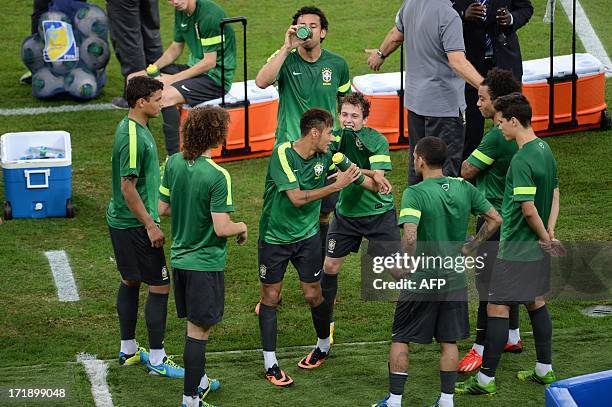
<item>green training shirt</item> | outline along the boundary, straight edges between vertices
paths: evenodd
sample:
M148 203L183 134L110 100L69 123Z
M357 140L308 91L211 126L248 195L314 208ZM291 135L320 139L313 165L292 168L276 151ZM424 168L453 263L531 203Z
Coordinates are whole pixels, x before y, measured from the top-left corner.
M503 220L498 258L503 260L526 261L537 261L543 257L543 253L539 247L537 234L531 229L522 213L521 203L527 201L533 201L545 227L547 227L552 205L554 189L558 187L557 165L552 152L547 143L537 137L518 150L511 162L506 179L502 213Z
M385 136L371 128L364 127L356 132L351 129L341 129L334 131L335 139L331 146L332 152L341 152L360 168L365 169L390 171L392 168L388 142ZM336 209L340 215L347 217L359 217L375 215L385 213L393 208L393 194L384 195L379 193L374 193L354 183L346 187L340 192Z
M226 263L226 246L227 238L218 237L215 232L211 213L222 213L234 211L231 181L229 173L210 158L206 157L199 157L192 161L188 161L183 158L182 153L176 153L170 157L165 167L165 171L159 191L161 200L171 205L172 234L171 261L172 266L186 270L212 272L224 270Z
M468 157L467 161L475 167L481 170L476 179L476 187L491 203L495 207L498 212L501 212L505 186L506 175L512 158L518 149L518 147L515 140L509 141L505 139L501 131L497 126L493 126L485 135L476 150Z
M196 0L196 9L190 17L184 12L175 10L174 41L178 43L186 43L190 51L188 62L190 67L199 62L205 53L217 52L216 66L206 73L221 87L221 65L222 61L221 50L221 43L224 36L224 54L225 78L224 88L226 92L230 90L236 67L236 48L234 32L230 24L225 26L223 36L220 29L220 21L227 16L223 9L213 1L207 0Z
M334 117L335 126L339 125L336 116L337 97L345 94L350 91L350 80L348 64L343 57L322 48L319 60L311 63L302 59L297 50L292 51L284 62L277 77L279 97L278 123L276 133L276 145L289 141L296 141L300 136L300 119L303 113L312 108L320 108L331 112Z
M263 208L260 220L260 239L270 244L286 244L298 242L311 237L319 232L319 217L321 200L317 200L298 207L294 206L285 191L298 188L302 190L312 190L324 187L328 171L333 166L331 152L323 154L315 154L312 158L305 160L294 150L292 142L285 142L275 147L270 158L265 183Z
M447 256L454 259L461 257L461 247L466 238L470 214L480 215L490 210L492 206L480 192L470 183L461 178L442 177L440 178L429 178L409 187L404 191L398 223L399 227L406 223L412 223L418 225L417 234L417 250L414 255L419 257L423 251L426 256ZM458 272L453 269L443 269L446 280L446 285L440 292L455 290L466 286L465 272ZM441 268L432 273L432 269L420 269L428 274L426 278L440 277ZM441 243L438 247L435 243Z
M106 213L108 225L114 228L121 229L143 226L142 224L129 209L121 191L121 178L133 176L137 177L136 188L145 208L155 222L160 223L157 206L160 178L158 154L155 141L148 128L130 119L126 116L117 126L113 145L111 162L112 170L112 197Z

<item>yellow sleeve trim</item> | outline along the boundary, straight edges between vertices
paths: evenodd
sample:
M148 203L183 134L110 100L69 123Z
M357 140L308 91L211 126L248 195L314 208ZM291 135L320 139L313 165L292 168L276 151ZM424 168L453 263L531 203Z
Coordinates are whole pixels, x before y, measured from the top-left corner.
M202 38L201 41L201 45L204 46L210 46L218 44L220 44L222 40L222 36L220 35L218 35L218 36L206 38Z
M227 194L226 205L230 206L233 203L232 198L232 183L230 175L228 171L217 164L211 159L206 160L215 168L221 172L224 176L226 180L227 188Z
M129 129L129 146L130 168L135 169L137 165L137 135L136 124L133 120L129 120L128 131Z
M291 142L285 142L279 146L277 151L279 156L280 162L284 172L287 177L289 182L296 182L297 180L288 162L286 155L286 150L291 146Z
M491 158L485 154L480 151L476 149L470 154L482 162L487 165L491 165L494 161L495 160Z
M535 195L536 193L537 187L515 187L513 190L513 194L516 195Z
M347 92L349 90L351 85L351 81L350 80L345 84L343 85L338 88L338 92L343 93Z
M376 163L388 162L389 164L391 161L391 160L390 156L386 155L374 155L370 157L369 156L369 161L371 164Z
M159 192L164 195L169 197L170 195L170 190L162 185L160 185Z
M280 53L280 49L277 50L272 54L270 56L267 60L266 62L270 62L274 57Z
M421 211L415 209L409 208L405 208L400 211L400 218L404 216L412 216L416 217L420 219L421 215Z

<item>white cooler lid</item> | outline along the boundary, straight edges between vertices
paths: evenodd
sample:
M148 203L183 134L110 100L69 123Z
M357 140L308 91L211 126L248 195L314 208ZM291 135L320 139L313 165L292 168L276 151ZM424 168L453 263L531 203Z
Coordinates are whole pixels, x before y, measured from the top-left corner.
M523 62L523 70L522 83L536 83L548 78L550 73L550 58L542 58ZM576 54L576 72L579 77L592 75L604 72L604 66L597 58L590 54L586 53ZM554 77L561 77L572 74L572 54L569 55L557 56L553 58L553 73Z
M35 131L32 132L6 133L0 137L0 160L2 167L7 169L22 168L53 167L58 167L71 165L71 146L70 133L63 131ZM50 149L63 150L64 158L44 158L20 159L28 154L29 147L37 148L43 146Z
M361 92L366 95L397 95L397 92L400 88L401 78L401 72L394 72L390 73L368 74L354 77L352 83L353 89Z
M263 90L256 85L254 80L249 80L247 83L247 93L250 103L261 103L274 100L279 98L278 92L275 86L269 86ZM232 84L231 90L226 94L225 103L234 103L244 101L244 82L237 82ZM197 106L210 105L217 105L221 104L221 98L217 98L203 103Z

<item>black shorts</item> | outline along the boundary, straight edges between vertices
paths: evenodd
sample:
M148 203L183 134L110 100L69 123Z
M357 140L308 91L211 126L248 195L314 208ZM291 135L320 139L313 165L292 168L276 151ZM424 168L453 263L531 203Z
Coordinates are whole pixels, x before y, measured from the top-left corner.
M488 301L488 295L491 278L498 252L500 235L500 228L498 228L494 235L490 237L488 241L481 245L478 249L476 256L482 256L484 267L482 268L475 268L475 283L478 293L480 301ZM476 233L484 223L483 217L478 217L476 225Z
M189 105L195 106L204 102L216 99L222 97L222 87L217 84L211 77L206 74L203 74L198 76L175 82L171 85L183 96ZM189 65L173 64L161 70L163 73L176 74L189 68Z
M374 255L390 255L400 250L400 231L397 225L396 212L394 208L382 214L359 217L345 217L335 212L334 218L331 223L328 233L326 255L332 258L341 258L347 256L350 252L358 253L363 237L367 238L370 243L368 253ZM379 251L375 246L382 246ZM385 253L377 253L384 249Z
M537 297L542 296L549 292L550 288L550 258L546 255L543 259L536 261L514 261L497 259L494 268L491 278L491 282L488 294L488 301L491 303L504 305L527 304L532 303Z
M392 329L392 342L409 343L430 344L433 337L438 342L454 342L468 338L470 334L469 323L468 305L467 301L403 301L397 302Z
M258 243L258 254L259 274L261 283L266 284L274 284L282 281L289 262L290 261L296 269L298 273L300 281L306 283L312 283L320 280L322 276L321 242L319 232L310 238L295 243L287 244L270 244L260 239Z
M187 318L187 320L199 326L218 324L222 319L224 311L224 271L218 271L212 272L204 271L193 271L173 268L174 294L178 318Z
M334 212L338 199L338 192L336 192L322 199L320 213L324 214L328 214ZM336 181L327 179L326 178L325 186L329 185Z
M121 275L122 279L127 280L140 281L150 285L158 286L170 284L170 280L166 266L166 262L163 248L156 248L152 247L147 233L145 227L139 227L124 229L118 229L109 226L110 236L115 256L117 267Z

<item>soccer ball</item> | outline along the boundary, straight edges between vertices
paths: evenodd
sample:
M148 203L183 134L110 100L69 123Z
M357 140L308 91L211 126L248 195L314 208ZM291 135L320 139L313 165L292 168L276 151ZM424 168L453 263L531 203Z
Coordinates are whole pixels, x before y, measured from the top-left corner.
M96 35L92 35L83 41L80 46L80 58L90 70L97 70L106 66L110 57L109 47L106 41Z
M21 49L21 57L23 62L28 68L32 73L44 67L45 61L44 63L43 51L45 45L41 38L38 34L34 34L23 41Z
M55 74L60 76L64 76L78 64L78 61L54 61L49 63L51 71Z
M79 8L75 15L74 20L76 28L83 38L92 35L96 35L104 39L107 37L108 29L108 20L106 14L100 7L93 5L89 5Z
M63 78L54 75L50 69L46 67L44 67L33 74L32 81L32 95L37 98L49 98L63 91L64 89L64 82Z
M43 13L39 19L38 26L38 33L41 38L45 39L45 32L43 28L43 21L61 21L66 23L71 24L71 20L65 13L57 11L50 11Z
M98 86L96 76L88 70L83 68L77 68L68 73L64 78L65 88L70 95L78 99L88 100L94 98L97 94Z

